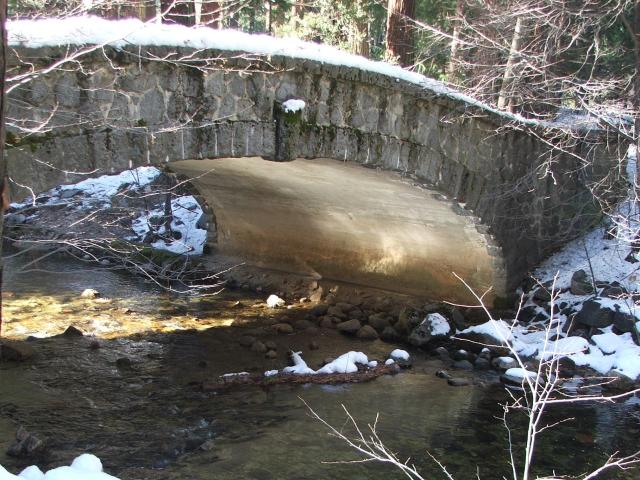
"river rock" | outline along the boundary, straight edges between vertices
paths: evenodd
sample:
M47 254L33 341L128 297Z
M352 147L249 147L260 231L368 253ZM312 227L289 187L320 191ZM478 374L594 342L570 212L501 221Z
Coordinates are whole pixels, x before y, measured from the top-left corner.
M269 359L273 359L277 358L277 352L274 350L269 350L265 353L265 357Z
M447 379L447 380L451 378L452 378L450 374L444 370L438 370L440 371L436 371L435 375L440 378Z
M326 304L318 304L314 306L310 309L310 313L316 317L320 317L326 315L329 308L330 307Z
M255 341L251 346L251 350L258 353L266 353L268 349L267 348L265 344L260 341Z
M343 320L347 318L347 315L343 312L341 308L340 309L337 305L335 306L330 306L327 311L327 315L342 319L344 319Z
M486 358L480 356L478 357L477 357L474 363L474 365L475 369L480 370L489 370L491 366L490 361Z
M374 340L378 338L378 334L374 328L369 325L363 325L357 332L356 336L361 339L370 340Z
M352 311L355 307L355 306L349 303L345 302L337 302L335 306L341 310L343 312L348 313Z
M473 364L467 360L458 360L453 363L453 367L459 369L468 370L472 370L473 368Z
M451 386L458 387L467 386L470 384L469 380L462 378L457 378L453 377L455 378L449 378L447 379L447 383Z
M81 298L89 299L93 299L97 297L98 297L99 293L97 290L90 288L86 288L88 289L83 290L81 294Z
M368 317L368 322L372 327L378 331L382 331L383 330L390 325L389 319L387 314L383 313L376 313Z
M5 218L5 224L8 226L21 225L27 222L27 217L23 214L15 213L17 214L6 215Z
M411 333L408 339L409 343L418 347L424 347L436 340L446 339L451 330L447 319L438 313L430 313Z
M387 328L386 326L380 335L380 338L385 341L394 341L398 339L399 337L398 333L396 331L393 326L388 326Z
M577 323L591 327L603 328L613 324L613 311L594 300L587 300L582 305L582 309L578 312L574 318Z
M269 340L271 341L266 341L264 342L266 347L270 350L277 350L278 348L276 342Z
M307 320L301 319L303 320L298 320L294 322L294 325L293 325L296 330L300 330L300 331L309 329L310 328L315 326L313 323Z
M456 350L453 354L453 359L457 361L462 360L469 360L470 355L467 351L463 349L458 349L460 350Z
M321 320L319 325L323 328L335 328L335 322L334 322L332 317L328 316L324 316Z
M0 340L0 360L7 361L15 361L20 362L28 360L33 357L35 352L32 346L23 342L12 341L8 340Z
M312 350L318 350L320 348L318 342L314 341L311 341L309 344L309 349Z
M359 320L353 319L338 324L337 329L343 333L354 334L359 331L362 325Z
M594 293L593 282L591 278L587 274L584 270L578 270L572 274L570 289L571 294L581 296L586 295L590 295Z
M497 357L492 360L491 365L495 368L501 370L506 370L516 366L516 360L510 357Z
M7 451L7 455L15 457L30 457L38 455L45 450L45 443L36 436L26 431L21 425L16 432L16 439L15 443L11 445Z
M359 308L356 307L349 311L349 317L352 318L360 320L364 320L366 316L363 311Z
M250 347L255 341L256 343L256 338L253 336L248 335L244 335L240 337L238 341L240 345L246 347Z
M290 334L294 332L293 328L290 324L286 323L277 323L273 325L270 328L280 334Z

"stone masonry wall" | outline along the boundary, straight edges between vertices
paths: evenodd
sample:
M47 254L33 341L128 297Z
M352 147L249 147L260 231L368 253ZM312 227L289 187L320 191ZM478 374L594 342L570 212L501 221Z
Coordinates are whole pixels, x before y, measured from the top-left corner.
M291 98L304 99L306 107L288 130L296 133L295 141L289 141L287 157L332 158L400 172L437 189L452 202L452 215L466 215L487 238L487 250L495 259L494 287L499 296L506 293L547 253L593 220L595 213L587 183L603 177L618 145L610 140L605 148L586 140L575 145L574 152L587 151L594 162L587 171L578 156L554 153L548 145L556 141L545 131L510 126L508 120L492 112L414 85L375 73L290 58L257 58L210 51L195 52L173 48L132 47L128 50L102 48L12 91L7 114L10 122L27 129L45 125L32 135L10 126L8 158L10 175L16 182L39 191L84 178L72 172L97 175L146 164L159 164L184 159L255 156L276 157L275 104ZM12 73L29 67L24 64L46 65L65 54L57 48L15 50Z

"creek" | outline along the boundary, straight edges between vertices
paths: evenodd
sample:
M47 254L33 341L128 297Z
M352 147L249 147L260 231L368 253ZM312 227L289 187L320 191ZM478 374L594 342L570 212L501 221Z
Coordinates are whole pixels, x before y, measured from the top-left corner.
M303 350L310 366L350 350L361 350L372 358L383 359L397 344L353 339L329 329L280 336L266 327L284 316L304 318L306 312L301 304L290 310L270 310L263 304L267 295L246 290L227 290L211 298L176 296L129 274L53 256L20 271L31 259L26 254L5 260L3 336L30 344L37 354L25 363L0 363L0 463L13 472L36 462L43 469L69 463L74 456L89 451L102 459L106 471L123 479L379 479L404 478L390 466L370 463L335 464L322 462L351 461L360 458L344 444L327 435L327 429L311 417L304 401L337 428L345 423L344 405L365 429L379 414L378 432L389 448L413 462L426 478L446 478L426 452L440 460L455 478L499 478L509 475L507 437L501 420L502 406L509 398L494 372L457 374L473 381L470 387L450 387L434 373L444 365L422 352L411 350L414 368L363 384L255 387L243 386L219 392L203 392L195 385L228 372L258 372L285 366L287 349ZM552 409L546 421L575 418L543 434L535 464L536 474L580 474L600 464L613 452L629 453L638 449L640 414L636 397L614 405L593 404ZM19 425L46 441L47 452L34 460L6 456ZM271 360L239 344L238 339L247 333L277 344L278 357ZM86 332L84 337L59 336L71 324ZM100 291L99 300L79 297L86 287ZM637 472L616 472L605 478L637 478ZM517 434L524 427L522 416L511 416ZM319 345L317 351L306 348L312 340Z

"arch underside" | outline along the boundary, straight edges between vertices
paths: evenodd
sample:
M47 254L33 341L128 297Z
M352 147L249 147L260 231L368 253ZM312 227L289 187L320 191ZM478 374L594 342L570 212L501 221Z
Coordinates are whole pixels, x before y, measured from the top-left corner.
M452 203L433 190L418 186L394 173L364 168L356 164L328 159L299 159L289 162L270 162L258 157L191 160L170 163L171 170L190 178L215 213L217 235L215 249L221 254L239 257L257 266L371 287L438 300L457 301L471 297L465 286L453 275L454 271L476 288L484 290L493 284L493 259L488 255L486 242L469 217L456 214Z

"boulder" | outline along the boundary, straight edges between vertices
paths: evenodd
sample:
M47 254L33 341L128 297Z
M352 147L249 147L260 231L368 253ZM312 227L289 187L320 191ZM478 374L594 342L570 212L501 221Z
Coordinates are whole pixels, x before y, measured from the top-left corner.
M290 324L286 323L279 323L272 325L270 328L276 331L277 333L282 334L290 334L294 332L293 328Z
M30 345L23 342L19 342L6 340L2 340L0 343L0 360L7 361L19 361L17 362L25 361L33 357L34 353L34 349Z
M495 368L501 370L506 370L510 368L515 367L517 364L516 360L510 357L497 357L492 360L491 365Z
M613 316L614 312L608 308L602 305L594 299L585 301L582 305L582 309L578 312L574 318L577 323L591 327L603 328L609 326L613 323Z
M442 340L447 338L451 331L451 328L446 318L438 313L431 313L416 327L414 328L409 336L408 341L413 345L419 347L424 347L436 340Z
M338 324L337 327L338 330L344 333L355 334L359 331L362 326L359 320L353 319Z
M376 313L368 317L368 323L375 329L379 331L383 330L390 325L389 319L387 314L383 313Z
M579 270L573 273L571 280L570 288L571 294L580 296L585 295L590 295L594 293L593 282L591 278L587 274L584 270Z
M613 314L613 324L619 331L624 333L629 332L634 332L636 323L639 320L633 315L619 311L615 311Z
M378 338L378 334L374 328L369 325L363 325L357 332L356 336L361 339L370 340L374 340Z

